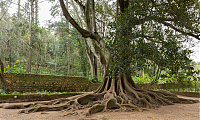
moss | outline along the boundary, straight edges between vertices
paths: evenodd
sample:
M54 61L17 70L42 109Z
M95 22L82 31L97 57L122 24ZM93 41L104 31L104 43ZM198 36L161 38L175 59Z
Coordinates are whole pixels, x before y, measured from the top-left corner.
M95 105L91 108L89 109L89 113L92 114L102 111L104 107L103 105L98 104L96 105Z
M23 92L31 92L31 91L34 85L34 89L41 91L43 89L50 90L63 91L70 89L70 91L79 91L80 87L82 89L87 88L88 90L88 87L89 79L85 77L76 77L52 75L47 75L29 74L22 74L8 73L10 74L5 73L6 79L10 79L8 80L12 83L9 86L10 90L14 91ZM67 87L65 89L61 89L63 85ZM53 85L51 84L54 83ZM56 85L56 89L55 87ZM15 82L17 83L14 83Z
M15 101L14 96L18 96L17 97L16 99L18 100L22 100L22 101L26 99L30 100L28 101L44 100L49 100L61 98L66 98L72 96L83 94L84 93L78 92L70 92L66 93L52 94L12 94L14 95L10 94L4 95L0 95L0 100L5 100L14 99Z
M31 113L35 112L38 108L34 108L34 109L30 111Z
M35 104L30 104L29 107L33 107L34 105Z
M11 98L14 98L14 95L0 95L0 100L7 100Z

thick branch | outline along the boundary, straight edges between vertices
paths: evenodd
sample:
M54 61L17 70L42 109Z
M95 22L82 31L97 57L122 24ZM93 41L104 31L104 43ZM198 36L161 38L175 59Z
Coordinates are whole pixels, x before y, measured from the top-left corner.
M68 21L81 33L84 38L90 38L96 41L100 44L100 46L104 48L108 51L110 50L108 46L106 46L104 41L98 34L94 34L91 32L84 29L80 27L77 23L71 16L66 8L64 3L63 0L60 0L60 4L63 12L63 14Z
M86 10L85 8L85 14L86 24L89 31L93 30L91 28L90 22L90 18L89 13L90 15L89 11L90 13L90 0L87 0L86 3L86 8L85 6Z
M96 36L95 36L90 32L80 27L77 23L71 16L66 8L64 3L63 0L60 0L60 4L63 12L63 14L68 21L81 33L84 38L88 38L89 37L93 39L97 40Z
M71 0L72 5L74 9L77 16L82 28L83 28L82 22L80 16L79 17L78 12L75 5L74 4L73 0Z
M177 28L171 24L166 22L162 22L164 25L170 27L176 31L177 31L185 35L188 35L193 37L199 40L200 40L200 36L198 35L194 35L196 34L186 32Z
M170 18L166 18L152 17L146 17L142 19L140 19L138 20L137 25L143 24L142 23L142 21L147 21L154 20L160 23L161 23L166 26L170 27L176 31L177 31L185 35L188 35L197 39L200 40L200 35L196 35L190 32L186 32L177 28L171 24L166 22L167 21L174 21L174 19Z
M155 1L153 0L150 1L154 4L155 4Z
M155 16L145 16L145 17L137 20L136 24L133 25L140 25L144 23L146 21L156 20L157 22L157 20L164 21L174 21L174 19L170 18L163 18Z
M60 0L60 4L63 12L63 14L68 21L80 32L78 33L81 33L84 38L89 38L96 41L96 42L100 44L101 47L105 49L108 53L108 60L109 62L110 54L110 48L107 46L106 45L104 40L97 34L95 34L80 27L77 23L70 15L67 9L66 8L64 3L63 0Z
M84 14L85 10L85 6L78 0L74 0L79 6L83 12Z
M120 10L123 14L126 7L127 9L129 5L129 0L119 0L119 1Z
M92 6L92 17L93 29L94 33L97 33L96 27L95 14L95 5L94 0L91 0Z

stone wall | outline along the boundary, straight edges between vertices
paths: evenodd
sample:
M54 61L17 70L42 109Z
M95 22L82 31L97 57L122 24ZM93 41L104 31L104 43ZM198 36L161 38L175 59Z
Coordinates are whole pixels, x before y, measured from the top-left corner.
M35 92L36 90L43 91L45 90L53 92L55 91L64 92L71 92L88 91L89 89L89 79L85 77L77 77L63 76L49 75L31 74L10 73L5 73L5 78L8 83L9 88L11 92L17 91L18 92Z
M200 83L198 82L194 83L196 82L192 82L186 81L187 82L175 83L169 83L159 84L143 83L144 84L140 83L136 83L137 86L143 89L153 90L162 89L168 90L171 91L197 91L195 92L200 91ZM94 91L99 87L100 83L93 83L89 84L90 91Z
M5 77L11 92L18 92L22 93L27 92L35 92L36 90L41 91L48 90L46 91L57 92L77 92L86 91L84 92L94 91L98 88L101 83L89 83L89 79L85 77L81 77L63 76L49 75L31 74L11 73L5 73ZM136 85L143 89L166 89L172 91L186 91L184 90L191 91L200 91L200 84L198 81L197 83L191 82L184 82L179 84L175 83L155 84L148 83L144 84L140 84L136 83ZM0 89L1 87L1 82L0 84Z

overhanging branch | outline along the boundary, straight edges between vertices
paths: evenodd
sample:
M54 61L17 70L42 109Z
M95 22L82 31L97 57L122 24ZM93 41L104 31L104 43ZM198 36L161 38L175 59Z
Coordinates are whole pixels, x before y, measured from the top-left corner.
M200 40L200 35L196 35L192 33L186 32L177 28L171 24L166 22L162 22L164 25L170 27L176 31L177 31L185 35L188 35L193 37L197 39L198 40Z
M80 27L77 23L71 16L66 8L64 3L63 0L60 0L60 4L63 12L63 14L68 21L81 33L84 38L86 38L91 37L89 38L97 40L96 36L94 35L90 32Z
M135 25L141 25L143 22L148 21L155 20L158 21L156 20L165 21L174 21L174 19L170 18L163 18L155 16L145 16L144 18L138 19Z
M94 40L98 42L96 43L99 43L101 47L102 47L107 50L108 54L110 54L110 48L107 46L106 45L104 40L97 34L95 34L80 27L78 23L73 19L66 8L64 3L63 0L59 0L60 2L61 7L63 12L63 14L68 21L75 27L84 38L89 38Z
M85 6L78 0L74 0L79 6L81 9L84 14L85 12Z
M78 10L77 10L75 5L74 4L73 0L71 2L75 12L77 16L81 26L83 28L82 22L80 16L78 14Z

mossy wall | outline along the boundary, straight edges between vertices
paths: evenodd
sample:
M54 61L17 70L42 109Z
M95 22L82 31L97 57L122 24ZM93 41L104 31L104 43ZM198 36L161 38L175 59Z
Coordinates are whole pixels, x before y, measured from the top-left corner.
M137 86L143 89L154 90L159 89L163 89L171 91L200 91L200 84L199 82L195 83L194 82L190 82L186 81L188 82L176 83L169 83L159 84L143 83L144 84L140 83L136 83ZM89 84L90 91L94 91L99 87L100 83L93 83Z
M22 92L20 93L29 92L35 92L36 90L43 91L45 90L53 92L75 92L86 91L86 92L90 91L94 91L98 88L101 83L89 83L89 79L85 77L80 77L64 76L48 75L32 74L12 73L5 73L5 77L9 87L11 93L12 92ZM155 84L145 83L147 84L142 84L136 83L137 85L138 86L144 89L167 89L173 91L177 91L181 90L182 91L186 90L193 91L199 91L200 85L199 81L195 86L195 84L191 82L186 82L179 84L175 83ZM0 88L2 88L1 86L1 82L0 84Z
M85 77L75 77L65 76L49 75L31 74L10 73L9 73L5 73L5 78L8 83L9 88L11 92L17 91L18 92L35 92L36 90L43 91L45 90L53 92L55 91L64 92L75 92L84 91L88 91L89 87L89 79Z

